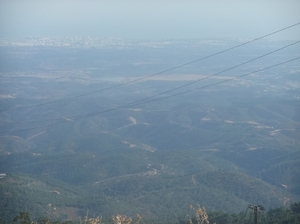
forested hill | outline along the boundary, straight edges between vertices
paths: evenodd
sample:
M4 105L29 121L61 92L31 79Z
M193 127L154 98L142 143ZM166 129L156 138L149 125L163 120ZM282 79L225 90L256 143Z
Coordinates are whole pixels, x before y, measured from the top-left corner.
M91 47L45 46L1 46L0 119L1 123L0 150L0 173L4 174L0 180L0 218L5 221L12 220L20 211L29 212L33 220L48 214L49 204L56 208L51 217L60 220L77 220L87 214L102 214L107 218L120 213L133 217L137 212L145 219L153 219L178 221L178 217L185 217L190 204L204 206L210 214L222 210L222 217L236 217L232 213L244 212L249 204L263 205L269 212L289 214L290 205L300 201L300 142L299 65L296 61L256 73L254 71L288 60L299 54L299 47L294 46L231 70L227 69L284 46L289 43L263 40L211 58L179 69L153 75L158 71L237 45L241 41L227 40L184 40L178 41L141 43L132 41L128 44Z

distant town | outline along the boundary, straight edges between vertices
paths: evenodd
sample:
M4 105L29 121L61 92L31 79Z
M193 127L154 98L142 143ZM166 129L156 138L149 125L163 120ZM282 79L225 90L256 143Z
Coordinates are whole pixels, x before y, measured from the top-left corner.
M159 48L170 45L175 44L182 42L183 44L191 41L189 40L144 40L124 39L112 37L105 38L88 36L86 37L72 36L74 37L30 37L6 39L0 39L0 46L22 46L26 47L43 46L65 47L82 48L97 48L116 47L122 49L134 47L150 47ZM200 39L196 41L198 45L209 45L224 46L231 42L243 42L250 41L246 39L226 40L222 39ZM195 43L195 40L192 41Z

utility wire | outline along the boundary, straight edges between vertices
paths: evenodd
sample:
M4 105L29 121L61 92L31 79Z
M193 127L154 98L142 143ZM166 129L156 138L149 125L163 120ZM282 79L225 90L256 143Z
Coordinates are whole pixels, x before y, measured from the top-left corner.
M269 66L252 72L245 74L237 76L220 81L215 83L209 84L204 86L178 93L163 97L146 101L145 101L138 103L129 105L129 106L133 106L146 103L157 101L185 94L198 91L206 88L224 83L230 81L247 76L264 71L272 68L277 67L284 64L300 59L300 57L298 57L287 61ZM128 107L127 105L126 107Z
M277 49L269 52L260 56L256 57L252 59L239 64L223 70L219 72L213 74L194 81L179 86L162 92L140 100L135 101L131 103L126 104L128 108L128 106L133 106L138 104L142 102L148 102L152 99L157 97L174 91L191 85L201 81L205 80L223 73L234 69L241 66L257 60L272 54L294 45L300 43L300 41L297 41ZM13 123L24 123L41 122L52 121L56 121L64 119L66 120L71 119L75 119L78 117L85 116L83 115L78 115L69 117L61 118L57 118L49 119L37 120L21 121L17 121Z
M10 131L9 132L9 133L32 130L36 129L49 127L58 125L60 124L72 122L90 117L95 116L99 114L105 113L116 110L133 106L142 104L161 100L185 94L192 92L193 92L213 86L221 84L230 81L253 74L261 72L282 65L286 64L290 62L295 61L300 59L300 57L297 57L292 59L279 63L260 69L252 72L241 75L223 80L222 81L207 85L191 90L189 90L171 95L159 98L141 102L135 104L131 103L115 107L105 110L92 113L91 113L74 118L70 121L71 120L66 120L51 124L35 127L21 129ZM8 132L4 132L0 132L0 134L7 134Z
M207 59L226 52L232 50L259 40L275 34L299 25L300 25L300 22L291 25L283 28L273 32L254 39L246 42L227 49L218 52L198 59L179 65L165 70L142 77L129 81L122 83L109 87L99 90L87 93L82 94L67 98L43 103L39 104L30 105L16 108L12 108L4 110L0 110L0 112L10 111L14 110L23 109L42 106L60 102L68 101L81 97L101 92L115 88L126 85L130 84L158 75L171 71L178 69L197 62Z
M300 41L296 41L296 42L290 44L275 50L267 53L258 57L252 59L234 66L229 68L213 74L202 78L188 83L171 89L157 94L141 100L135 102L135 103L140 102L154 98L158 96L166 94L171 92L185 87L210 78L214 76L216 76L225 72L232 70L236 68L254 61L267 56L284 49L294 45L300 43Z

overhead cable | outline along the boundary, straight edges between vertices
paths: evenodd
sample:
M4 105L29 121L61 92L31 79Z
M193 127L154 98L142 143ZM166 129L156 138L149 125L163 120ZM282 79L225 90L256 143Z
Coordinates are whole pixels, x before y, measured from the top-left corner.
M191 90L189 90L171 95L159 98L141 102L135 104L133 103L126 104L108 109L76 117L76 118L69 119L51 124L34 127L15 130L7 132L0 132L0 134L5 134L18 132L31 130L50 127L66 123L70 123L79 120L94 116L112 111L142 104L161 100L193 92L213 86L221 84L230 81L243 77L247 76L267 70L282 65L295 61L300 59L300 57L298 57L279 63L248 73L223 80L222 81L207 85Z
M122 86L123 86L137 82L154 76L178 69L186 66L215 56L232 50L251 43L259 40L273 35L296 26L300 25L300 22L291 25L278 30L262 36L243 43L227 49L212 54L180 65L155 73L129 81L125 82L112 86L95 91L90 92L81 94L71 97L52 101L38 104L36 104L25 106L20 107L1 110L0 111L1 112L16 110L42 106L56 103L60 102L69 101L78 98L93 94L98 93L115 88Z
M199 82L210 78L216 76L234 69L242 66L243 65L247 64L275 53L284 49L300 43L300 41L297 41L292 43L272 51L244 62L221 71L196 80L179 86L148 97L126 104L128 106L134 105L138 104L142 102L148 102L157 97L174 91L194 84ZM75 119L78 117L85 116L83 115L77 115L73 116L70 116L62 118L56 118L39 120L19 121L13 122L16 123L29 123L38 122L55 121L62 120Z

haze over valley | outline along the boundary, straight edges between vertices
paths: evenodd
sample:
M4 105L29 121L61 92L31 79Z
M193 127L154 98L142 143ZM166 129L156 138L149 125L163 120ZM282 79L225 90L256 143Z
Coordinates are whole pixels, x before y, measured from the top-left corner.
M76 220L88 211L92 214L101 212L108 217L118 213L132 215L138 213L147 218L176 218L187 215L189 204L200 204L210 211L242 212L252 203L261 204L268 209L283 206L299 201L300 191L300 128L300 98L299 59L266 70L256 71L299 57L299 46L296 44L249 63L244 63L294 42L287 41L260 40L203 60L193 61L243 43L248 40L221 39L142 41L124 39L85 37L65 38L35 38L2 40L1 45L0 103L1 107L0 172L7 175L0 180L1 192L1 216L10 221L14 214L26 208L35 218L46 213L49 204L56 207L53 217ZM189 65L176 67L192 61Z

